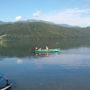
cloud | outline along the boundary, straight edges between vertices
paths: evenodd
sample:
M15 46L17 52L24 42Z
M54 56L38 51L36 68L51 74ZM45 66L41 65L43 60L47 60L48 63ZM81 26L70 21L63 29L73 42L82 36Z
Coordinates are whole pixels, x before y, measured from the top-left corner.
M36 17L40 16L41 12L39 9L38 11L37 11L34 13L33 14L34 17Z
M84 13L90 13L90 9L81 9L76 8L72 9L68 9L64 11L67 13L70 13L75 14L75 13L79 14Z
M82 27L86 26L90 26L90 9L82 9L75 8L71 9L67 9L63 11L58 11L45 14L44 14L41 16L37 17L37 19L42 20L53 22L59 24L66 24L78 26L82 26Z
M22 18L22 16L16 16L15 20L16 18L16 21L20 21Z

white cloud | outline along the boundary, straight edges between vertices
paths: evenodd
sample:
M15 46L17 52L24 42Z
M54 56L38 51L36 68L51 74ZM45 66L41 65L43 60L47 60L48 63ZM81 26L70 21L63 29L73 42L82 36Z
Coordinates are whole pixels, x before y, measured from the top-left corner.
M90 12L90 9L81 9L76 8L72 9L70 9L64 10L68 13L86 13Z
M48 21L49 21L59 24L67 24L71 25L84 26L90 26L90 9L81 9L76 8L72 9L67 9L63 11L59 11L52 13L44 14L41 16L37 17L37 19Z
M41 12L39 9L38 11L37 11L34 13L33 14L34 17L36 17L40 16Z
M16 21L20 21L22 18L22 16L16 16L15 20L16 18Z

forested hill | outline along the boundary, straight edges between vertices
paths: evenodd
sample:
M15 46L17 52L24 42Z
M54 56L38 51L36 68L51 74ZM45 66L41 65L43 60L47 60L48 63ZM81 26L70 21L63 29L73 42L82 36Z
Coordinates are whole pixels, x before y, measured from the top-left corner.
M36 39L34 38L43 39L47 38L50 39L73 39L78 38L83 39L88 38L89 40L90 36L90 27L84 28L83 28L75 27L77 28L73 27L65 27L56 25L48 24L41 22L23 22L25 23L21 22L17 22L17 23L10 24L6 24L0 25L0 37L4 37L2 38L10 40L25 39Z

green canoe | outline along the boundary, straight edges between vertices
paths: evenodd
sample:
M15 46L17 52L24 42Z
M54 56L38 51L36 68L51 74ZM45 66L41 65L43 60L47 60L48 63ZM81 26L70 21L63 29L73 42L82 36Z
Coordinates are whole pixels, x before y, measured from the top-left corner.
M45 49L39 50L35 50L35 53L49 53L60 52L60 48L58 49L51 49L47 50Z

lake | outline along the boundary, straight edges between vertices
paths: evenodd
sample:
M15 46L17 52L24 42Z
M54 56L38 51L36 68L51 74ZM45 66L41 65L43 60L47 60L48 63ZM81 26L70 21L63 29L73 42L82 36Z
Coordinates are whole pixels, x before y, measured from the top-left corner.
M7 51L7 54L2 52L1 54L0 52L0 72L4 73L7 78L13 83L13 86L15 90L90 90L90 48L88 47L75 47L73 48L62 49L61 47L61 52L59 53L48 54L48 56L46 55L36 55L34 54L32 55L28 52L27 56L26 54L20 56L20 54L19 52L19 56L15 54L13 56L10 51L10 55Z

